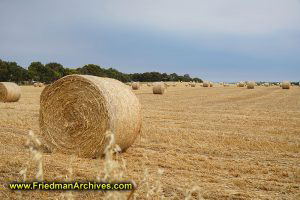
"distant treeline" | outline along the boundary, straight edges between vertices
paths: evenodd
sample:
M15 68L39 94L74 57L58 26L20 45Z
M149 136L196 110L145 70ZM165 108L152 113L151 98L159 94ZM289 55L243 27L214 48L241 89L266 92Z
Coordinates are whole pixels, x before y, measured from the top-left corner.
M58 63L52 62L44 65L40 62L33 62L28 66L28 70L20 66L15 62L10 62L4 61L0 59L0 82L13 82L20 83L36 81L46 83L51 83L58 79L67 75L74 74L92 75L102 77L107 77L116 79L123 82L128 82L133 81L144 82L167 81L188 81L202 82L201 78L191 78L189 74L186 74L182 76L175 74L177 73L167 74L168 73L151 72L128 74L122 73L115 69L111 68L107 69L94 64L90 64L74 69L65 67Z

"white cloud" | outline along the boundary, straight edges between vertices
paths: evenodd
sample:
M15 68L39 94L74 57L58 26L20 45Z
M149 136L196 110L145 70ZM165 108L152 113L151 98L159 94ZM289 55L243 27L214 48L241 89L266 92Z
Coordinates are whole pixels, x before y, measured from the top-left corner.
M144 1L138 0L128 0L126 1L108 1L105 5L104 17L108 20L124 25L144 28L159 31L168 31L191 35L204 34L216 34L220 33L225 34L252 35L271 34L277 31L300 31L300 6L299 1L295 0L214 0L192 0L186 1L180 0L148 0Z

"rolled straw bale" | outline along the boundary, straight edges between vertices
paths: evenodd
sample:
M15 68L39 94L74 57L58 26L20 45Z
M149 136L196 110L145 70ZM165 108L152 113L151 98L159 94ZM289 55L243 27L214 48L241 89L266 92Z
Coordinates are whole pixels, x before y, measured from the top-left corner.
M203 83L203 87L209 87L210 85L210 83L206 81L204 82Z
M290 82L289 81L286 81L282 82L281 86L283 90L284 89L290 89Z
M137 90L141 87L140 86L139 82L133 82L131 85L133 90Z
M189 84L192 86L190 87L195 87L196 85L196 83L194 82Z
M21 90L19 86L15 83L11 82L0 82L0 102L16 102L20 99L21 95Z
M41 94L40 103L40 115L39 120L41 133L44 137L45 141L52 150L56 150L68 154L76 154L81 157L88 157L93 158L103 155L107 143L106 134L113 133L115 138L115 142L123 151L130 147L139 134L141 127L141 106L136 96L126 85L115 79L105 78L87 75L69 75L58 80L45 88Z
M153 94L164 94L166 88L164 84L160 82L157 82L153 84Z
M38 83L39 88L40 87L44 86L44 84L42 83Z
M255 82L247 82L247 89L254 89L255 85Z
M239 87L244 87L245 85L245 83L244 82L240 82L236 85Z
M153 85L151 83L147 83L148 88L149 87Z
M34 85L34 87L38 87L38 83L36 82L32 85Z
M213 87L213 83L211 82L209 82L209 87Z

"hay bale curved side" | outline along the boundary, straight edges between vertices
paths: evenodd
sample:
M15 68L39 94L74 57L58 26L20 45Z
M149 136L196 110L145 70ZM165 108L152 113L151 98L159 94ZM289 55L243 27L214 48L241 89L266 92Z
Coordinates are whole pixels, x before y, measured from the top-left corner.
M20 99L21 95L21 90L19 86L15 83L11 82L0 82L0 102L16 102Z
M247 82L247 89L254 89L255 85L255 82Z
M291 85L289 81L284 81L284 83L283 81L281 85L282 89L290 89L290 85Z
M209 87L210 85L210 83L206 81L204 82L203 83L203 87Z
M240 82L236 85L239 87L244 87L245 85L245 83L244 82Z
M133 82L131 85L133 90L138 90L140 88L140 84L137 82Z
M166 89L164 84L160 82L157 82L153 84L153 94L164 94L165 90Z
M191 87L196 87L196 83L195 82L191 82L193 83L190 83Z
M123 151L131 146L134 141L139 134L141 129L141 106L135 94L124 84L117 80L108 78L103 78L87 75L69 75L58 80L45 88L41 94L40 103L40 116L39 120L41 132L45 140L51 148L69 154L76 154L82 157L98 157L102 155L106 146L107 141L105 138L106 133L111 132L115 135L115 141Z

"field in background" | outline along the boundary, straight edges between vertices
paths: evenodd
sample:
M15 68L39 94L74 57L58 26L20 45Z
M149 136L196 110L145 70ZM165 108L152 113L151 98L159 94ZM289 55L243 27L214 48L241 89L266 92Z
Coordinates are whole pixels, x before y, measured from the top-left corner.
M134 91L142 104L143 116L143 125L141 135L135 142L133 146L119 156L119 161L122 157L126 162L125 179L132 179L139 185L135 195L146 198L145 182L151 186L155 185L160 171L161 175L161 194L166 198L182 199L188 189L195 185L199 186L202 197L206 199L300 199L300 87L293 87L289 90L284 90L277 86L267 87L257 87L253 90L234 86L224 87L203 88L198 85L194 88L186 87L182 84L175 87L170 86L164 95L152 95L152 88L145 85L139 90ZM27 166L27 179L32 180L36 172L34 164L30 162L29 154L24 145L30 129L40 138L38 121L39 113L39 96L43 88L35 88L31 86L23 86L21 100L16 103L0 103L0 198L46 198L61 199L61 193L40 191L28 192L12 192L5 188L8 181L22 180L19 172ZM94 180L99 170L103 169L103 159L85 159L57 153L43 153L44 175L45 180L58 180L63 181L69 178L73 180ZM97 192L73 192L74 199L95 198L101 194Z

